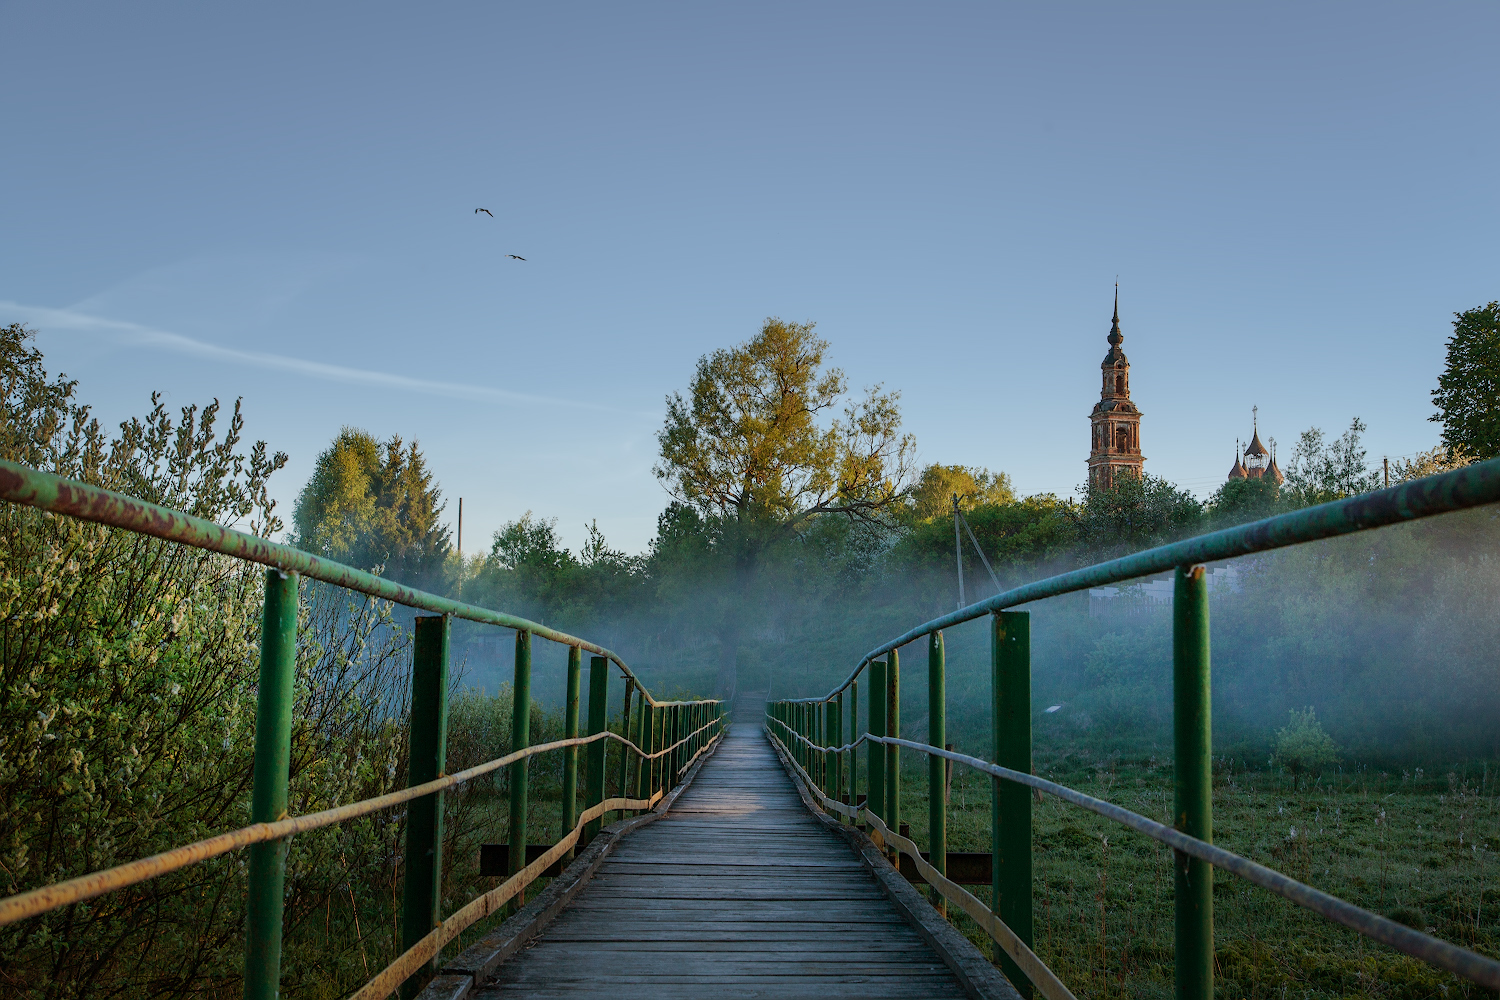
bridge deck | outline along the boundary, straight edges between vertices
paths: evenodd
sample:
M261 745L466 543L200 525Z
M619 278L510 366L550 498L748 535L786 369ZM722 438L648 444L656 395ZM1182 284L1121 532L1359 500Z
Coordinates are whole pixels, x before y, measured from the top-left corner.
M512 997L631 998L858 998L955 1000L966 996L953 974L896 910L848 846L809 815L765 739L757 719L740 721L664 818L625 837L578 896L531 947L502 966L493 982L470 995L489 1000Z

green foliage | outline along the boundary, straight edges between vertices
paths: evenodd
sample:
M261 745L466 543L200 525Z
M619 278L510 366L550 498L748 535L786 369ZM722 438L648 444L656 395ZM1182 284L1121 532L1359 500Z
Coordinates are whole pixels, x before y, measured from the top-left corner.
M1461 446L1441 445L1421 452L1409 459L1399 459L1391 463L1390 473L1392 484L1414 480L1464 467L1477 460Z
M1448 340L1445 370L1439 377L1438 388L1432 391L1433 401L1439 412L1428 419L1443 425L1442 442L1451 449L1461 449L1480 461L1500 455L1500 301L1455 314L1452 337Z
M1286 481L1282 490L1293 507L1305 507L1370 491L1381 487L1381 472L1368 468L1366 460L1367 453L1360 439L1367 426L1357 417L1353 417L1349 428L1338 438L1330 440L1320 428L1310 428L1302 433L1284 472Z
M930 464L924 468L910 494L910 513L915 522L951 518L952 498L956 496L961 510L968 512L982 505L997 506L1015 503L1016 499L1009 475L1004 472L991 472L986 469L954 465Z
M1206 506L1206 512L1211 523L1216 527L1224 527L1269 517L1284 511L1289 503L1282 500L1280 488L1273 478L1263 477L1228 480L1211 496Z
M1202 505L1191 494L1156 476L1145 474L1139 476L1123 475L1110 485L1089 484L1086 491L1081 528L1082 541L1097 554L1106 555L1146 548L1192 534L1201 528L1203 513Z
M698 510L714 537L707 551L727 569L737 613L716 616L720 649L719 690L726 695L735 690L740 633L767 623L748 618L754 606L748 598L763 560L773 548L787 543L825 515L838 514L860 521L882 523L902 503L915 442L900 430L899 394L869 387L861 399L845 402L842 419L825 419L843 399L847 385L841 369L824 367L828 344L814 335L813 326L769 318L751 341L698 359L688 401L680 393L668 397L665 425L659 433L660 461L654 470L674 499Z
M964 515L991 565L1002 581L1013 580L1039 566L1065 560L1071 555L1079 540L1080 510L1076 505L1048 493L1002 503L978 503ZM919 570L943 582L938 585L951 593L955 587L954 534L950 508L949 516L911 522L892 546L887 569ZM988 578L965 534L963 548L965 578L981 591L989 586Z
M1288 726L1277 730L1274 746L1276 760L1295 774L1315 772L1338 763L1341 759L1338 747L1316 719L1313 707L1309 706L1302 711L1290 710Z
M248 817L262 574L255 566L143 536L6 504L0 510L0 891L7 895L146 856L244 824ZM179 424L157 400L146 418L127 420L112 439L75 399L73 382L50 380L22 328L0 330L1 453L8 459L142 497L265 536L279 528L265 483L285 459L258 443L245 455L238 406L224 434L217 431L218 405L183 408ZM231 855L0 930L0 974L14 995L40 998L181 996L208 991L236 993L242 960L242 858ZM401 715L405 637L390 627L387 609L318 587L304 591L291 767L291 810L301 814L391 789L402 771ZM304 991L369 943L353 933L314 942L310 931L389 897L393 872L384 863L398 844L399 825L378 819L297 838L291 846L286 958L288 980Z
M365 569L377 570L401 582L438 592L447 588L447 562L450 552L449 530L439 521L445 504L416 441L406 446L398 435L383 443L364 431L346 426L317 460L312 477L300 493L294 509L295 544L307 550Z
M820 424L821 416L836 407L847 389L842 370L823 367L828 344L814 335L813 324L787 323L771 317L756 337L732 349L720 349L699 359L690 388L691 403L677 393L667 399L668 414L659 438L662 459L655 471L673 497L710 514L746 522L753 518L793 527L826 512L871 517L900 501L914 442L900 431L899 394L869 389L862 400L845 404L843 419Z

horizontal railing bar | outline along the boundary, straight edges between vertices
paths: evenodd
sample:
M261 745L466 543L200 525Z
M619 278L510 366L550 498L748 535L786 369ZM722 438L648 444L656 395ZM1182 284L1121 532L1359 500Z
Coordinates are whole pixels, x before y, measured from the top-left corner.
M825 811L832 810L856 823L862 819L877 830L884 842L893 844L912 859L924 879L978 922L1018 965L1042 994L1050 1000L1076 1000L1075 996L1013 930L969 892L939 873L921 855L915 842L890 831L883 821L866 807L852 807L836 801L823 792L776 734L768 730L768 734L781 750L783 759L791 766L809 794L815 797Z
M351 1000L383 1000L436 955L465 929L494 912L533 881L577 843L586 825L611 811L652 809L665 796L664 791L658 791L649 799L610 798L586 809L580 816L573 829L541 856L497 887L472 900L402 954L352 996ZM684 771L700 755L716 746L719 735L702 747L684 767Z
M866 733L853 743L837 748L819 747L780 721L768 716L798 741L823 752L844 752L866 741L906 748L961 763L990 775L1040 790L1114 821L1243 878L1334 921L1407 954L1492 989L1500 989L1500 962L1415 930L1288 877L1279 872L1126 809L1047 780L963 754L893 737L881 737Z
M672 702L658 701L617 654L604 647L532 621L436 595L279 543L117 492L71 480L6 460L0 460L0 499L54 513L151 536L279 569L413 608L530 633L560 644L577 647L608 658L632 681L652 706L707 704L716 700Z
M654 760L667 755L723 720L713 720L670 746L649 755L625 737L607 730L596 734L534 745L454 774L373 798L302 816L248 826L124 864L0 899L0 927L124 888L257 843L261 843L333 825L379 811L465 783L517 761L552 750L589 744L601 740L614 740L631 749L643 759Z
M999 611L1027 603L1170 571L1180 566L1214 562L1500 502L1500 457L1437 475L1182 540L1017 587L918 626L866 653L847 678L824 697L782 700L805 703L830 701L853 682L870 661L931 633Z

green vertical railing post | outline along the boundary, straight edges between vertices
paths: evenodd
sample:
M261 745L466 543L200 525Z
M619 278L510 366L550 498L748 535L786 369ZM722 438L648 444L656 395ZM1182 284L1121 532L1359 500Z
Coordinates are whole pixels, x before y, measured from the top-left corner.
M885 775L886 790L885 795L886 825L894 833L899 834L900 822L900 762L899 747L889 745L887 749ZM887 711L886 716L886 736L900 738L900 680L899 653L893 649L888 655L886 678Z
M1032 773L1030 627L1029 612L1004 612L991 616L993 760L996 764L1028 774ZM1032 792L1026 785L992 779L992 910L1029 947L1033 947ZM1023 996L1032 996L1032 984L1008 955L1001 954L1001 969Z
M849 739L851 743L859 738L858 709L859 704L858 695L858 683L857 679L850 684L849 713L850 711ZM858 750L851 750L849 756L849 805L857 810L858 804Z
M415 620L409 739L408 787L436 780L445 773L448 702L448 663L449 621L447 616L418 616ZM443 822L442 792L435 792L412 801L408 804L402 903L402 951L406 951L440 925ZM410 977L401 988L402 997L414 997L425 984L426 970ZM428 968L436 967L436 956Z
M808 763L811 767L813 782L819 792L828 793L828 781L823 775L823 750L813 750L814 747L823 747L823 713L816 710L821 707L815 702L807 702L807 726L811 731L809 738L813 743L813 747L807 748Z
M576 739L579 732L579 714L581 687L581 667L582 653L579 647L569 647L567 665L564 724L564 739ZM562 826L564 835L569 833L576 824L578 815L577 802L578 747L574 746L563 749L562 807ZM567 857L570 861L575 851L569 850Z
M588 718L588 735L592 736L605 731L607 724L608 707L607 702L609 678L607 657L599 656L590 656ZM599 740L588 745L588 761L586 783L585 808L589 809L603 802L605 789L606 740ZM585 827L583 840L586 844L597 835L602 826L602 817L591 820Z
M842 745L842 692L825 705L828 735L827 742L828 746L836 748ZM830 750L826 755L826 767L830 776L828 794L836 801L842 801L842 765L841 754L836 750Z
M1179 567L1175 574L1173 613L1174 741L1175 828L1204 842L1212 842L1212 791L1209 604L1204 566ZM1213 872L1210 864L1175 851L1175 922L1176 994L1179 1000L1213 1000Z
M653 753L658 753L666 747L666 708L658 707L653 710ZM653 796L659 791L664 790L664 758L658 757L652 761L651 770L652 775L650 789Z
M530 735L532 635L527 630L516 631L515 642L511 753L530 746ZM529 759L522 759L509 765L510 805L508 874L513 875L526 866L526 846L528 842L528 791ZM509 912L514 913L524 904L524 889L509 903Z
M634 686L633 680L627 676L625 683L625 689L622 710L622 719L620 735L625 739L630 739L630 724ZM630 754L628 748L622 743L620 747L620 762L618 772L618 795L625 798L628 794L627 781ZM618 817L624 818L625 814L622 810Z
M649 752L650 730L650 716L651 706L643 690L634 742L644 752ZM644 760L640 755L632 754L632 779L630 795L638 799L649 799L649 791L645 790L643 782Z
M886 688L886 664L884 660L878 659L869 663L868 719L867 726L869 733L879 737L886 736L887 693ZM867 762L868 782L866 806L871 814L884 820L886 812L884 807L886 786L885 775L886 749L884 745L868 742Z
M251 813L251 823L274 822L287 813L292 711L294 702L298 608L298 576L271 569L266 572L261 637ZM274 1000L279 994L285 867L287 843L285 839L248 847L247 925L243 996L248 1000Z
M929 862L940 874L946 874L946 760L937 756L928 756L929 782ZM942 631L929 635L928 681L929 721L928 744L940 750L944 748L945 734L945 646ZM933 887L930 893L933 903L941 913L946 914L946 899Z
M672 705L666 712L667 716L666 745L671 748L666 755L666 781L663 781L663 787L669 792L676 787L676 770L682 751L675 742L682 738L677 734L682 731L678 724L681 717L681 705Z

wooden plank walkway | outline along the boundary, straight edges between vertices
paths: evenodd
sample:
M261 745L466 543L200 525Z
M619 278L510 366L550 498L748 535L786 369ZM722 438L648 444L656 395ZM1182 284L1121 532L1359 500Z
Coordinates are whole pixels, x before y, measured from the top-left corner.
M625 837L574 900L529 948L500 967L495 980L470 995L488 1000L514 997L565 998L738 1000L742 998L879 998L885 1000L958 1000L966 995L951 971L896 910L848 845L810 816L762 733L759 713L746 713L665 817Z

